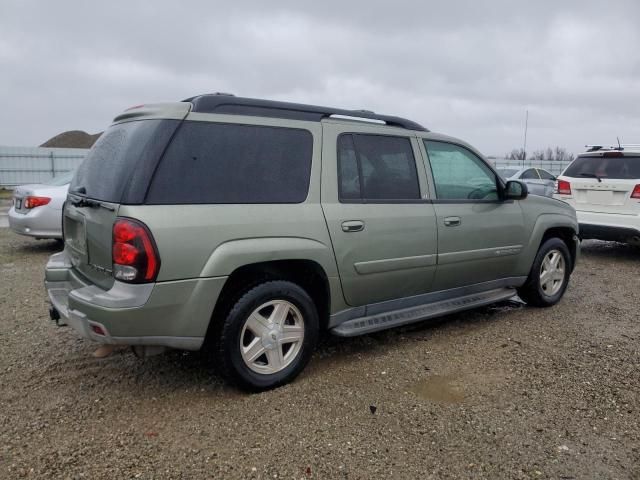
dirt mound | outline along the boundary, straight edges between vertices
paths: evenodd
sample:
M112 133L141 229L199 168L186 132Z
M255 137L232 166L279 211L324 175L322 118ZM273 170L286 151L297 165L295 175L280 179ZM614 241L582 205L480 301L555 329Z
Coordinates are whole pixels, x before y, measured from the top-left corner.
M101 134L102 132L93 135L83 131L74 130L72 131L68 131L58 134L41 145L41 147L58 148L90 148L95 142Z

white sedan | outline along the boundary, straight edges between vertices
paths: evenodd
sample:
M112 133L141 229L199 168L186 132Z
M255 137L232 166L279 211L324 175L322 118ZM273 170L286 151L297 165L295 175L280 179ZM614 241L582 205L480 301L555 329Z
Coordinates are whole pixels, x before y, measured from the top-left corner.
M46 183L25 185L16 187L13 194L13 204L9 211L9 226L16 233L41 239L62 239L62 208L67 196L67 192L74 172L70 172L58 176Z

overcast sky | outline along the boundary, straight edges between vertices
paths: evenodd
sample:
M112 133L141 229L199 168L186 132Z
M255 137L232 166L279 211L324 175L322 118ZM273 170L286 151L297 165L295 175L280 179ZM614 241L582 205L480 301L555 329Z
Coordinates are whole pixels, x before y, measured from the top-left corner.
M0 145L37 145L65 130L78 129L94 133L105 129L117 113L134 104L179 100L200 93L222 91L244 96L287 100L374 111L408 117L432 130L464 138L488 155L501 155L523 144L525 110L529 110L528 151L558 144L578 153L585 143L614 142L617 135L629 143L640 143L640 0L602 2L543 0L521 2L514 0L460 1L275 1L111 1L107 2L0 0Z

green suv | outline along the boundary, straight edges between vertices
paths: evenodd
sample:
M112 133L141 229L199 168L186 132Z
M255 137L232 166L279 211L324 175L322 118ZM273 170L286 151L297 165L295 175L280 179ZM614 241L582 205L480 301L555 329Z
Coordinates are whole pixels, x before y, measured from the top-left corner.
M579 253L575 210L563 201L528 195L526 185L517 181L504 182L473 147L457 139L431 132L413 121L362 110L346 110L213 94L194 97L181 102L136 106L122 113L98 140L72 181L63 214L64 251L51 257L46 267L45 283L51 303L50 317L98 343L132 345L137 355L149 355L170 348L196 350L209 346L223 375L244 390L265 390L291 381L307 365L322 330L341 336L356 336L496 302L517 294L531 306L551 306L562 298Z

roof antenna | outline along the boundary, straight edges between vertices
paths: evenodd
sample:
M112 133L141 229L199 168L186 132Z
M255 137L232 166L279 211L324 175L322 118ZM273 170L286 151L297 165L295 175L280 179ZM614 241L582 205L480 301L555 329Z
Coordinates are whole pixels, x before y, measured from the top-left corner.
M622 146L621 145L619 137L615 137L617 138L618 145L618 149L620 150L624 150Z

